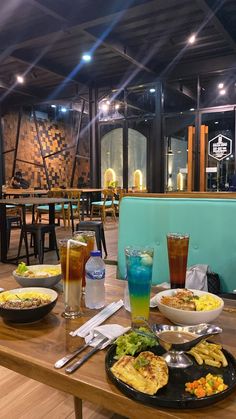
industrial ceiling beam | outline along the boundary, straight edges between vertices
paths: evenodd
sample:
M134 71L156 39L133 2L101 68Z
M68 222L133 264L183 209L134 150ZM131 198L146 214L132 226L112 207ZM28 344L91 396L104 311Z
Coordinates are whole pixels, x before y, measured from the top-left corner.
M236 54L235 54L224 56L223 60L222 57L216 57L207 59L196 60L193 64L193 61L188 62L186 61L180 64L176 65L174 69L169 73L169 79L173 80L200 75L204 75L217 73L221 73L227 71L236 71Z
M229 33L225 28L217 16L216 13L224 3L224 1L218 2L218 5L216 5L216 9L215 11L207 4L206 0L197 0L197 3L199 6L208 17L208 21L211 21L217 30L223 37L228 44L233 50L235 53L236 51L236 44L234 40Z
M98 42L98 45L101 45L109 49L127 61L141 70L156 75L156 73L151 69L131 55L127 53L125 46L117 46L117 44L113 42L102 39L93 34L80 25L79 24L76 28L84 35L88 36L92 41ZM42 5L38 0L26 0L37 7L44 12L48 14L52 17L58 20L64 24L69 24L70 26L71 22L47 6Z
M68 82L70 82L74 83L80 87L87 87L86 84L88 81L88 79L81 76L78 79L74 77L69 78L68 75L68 70L64 69L65 68L57 64L56 66L52 63L46 60L41 60L37 61L37 57L23 50L17 50L12 53L11 56L12 57L21 62L30 66L32 66L32 68L37 68L62 78L63 79L67 78L68 76Z

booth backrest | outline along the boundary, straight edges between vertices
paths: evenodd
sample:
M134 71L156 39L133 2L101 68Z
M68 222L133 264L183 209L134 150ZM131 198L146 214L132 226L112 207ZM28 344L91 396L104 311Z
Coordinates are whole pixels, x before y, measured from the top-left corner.
M208 264L210 269L220 275L222 291L232 292L236 287L236 199L218 199L154 198L124 197L120 205L118 248L118 274L121 279L126 276L124 248L130 245L146 245L153 246L155 251L153 273L153 283L158 284L169 280L169 275L166 238L168 232L190 233L188 266L196 264Z

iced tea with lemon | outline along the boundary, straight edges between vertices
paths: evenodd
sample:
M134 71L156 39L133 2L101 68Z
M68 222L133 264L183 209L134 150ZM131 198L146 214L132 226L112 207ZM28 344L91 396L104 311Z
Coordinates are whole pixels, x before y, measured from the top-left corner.
M90 257L90 253L93 249L94 251L95 239L95 232L93 231L78 231L73 234L73 238L81 242L85 242L87 245L84 250L84 265L82 283L82 288L83 290L86 284L85 277L85 265L88 260Z
M82 282L84 265L85 247L74 240L68 239L59 240L60 253L60 257L62 272L64 283L64 300L65 308L63 316L67 318L74 318L78 317L82 314L81 309Z

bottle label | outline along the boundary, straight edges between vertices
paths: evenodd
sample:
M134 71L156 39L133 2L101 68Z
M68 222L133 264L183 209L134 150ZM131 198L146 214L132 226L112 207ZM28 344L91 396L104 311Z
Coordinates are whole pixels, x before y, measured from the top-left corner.
M105 269L98 269L100 270L86 271L86 277L92 280L104 279L105 277Z

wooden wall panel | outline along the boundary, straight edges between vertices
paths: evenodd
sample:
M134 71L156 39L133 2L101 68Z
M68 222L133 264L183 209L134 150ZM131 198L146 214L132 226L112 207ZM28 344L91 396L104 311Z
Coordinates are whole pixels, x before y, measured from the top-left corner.
M62 122L37 119L38 123L39 135L41 140L43 156L46 156L52 153L59 152L68 147L72 147L67 151L50 157L45 159L48 171L50 186L54 187L70 185L73 160L75 152L74 135L72 128L69 124L66 125ZM36 127L33 120L29 114L23 114L21 124L16 166L16 171L20 170L25 178L29 181L31 187L47 187L47 185L39 143L37 139ZM79 155L87 156L87 159L77 159L74 184L73 186L78 186L78 181L84 185L89 185L90 168L89 163L89 142L85 131L80 141ZM4 116L4 133L4 151L16 148L15 147L18 113L13 112ZM6 181L10 179L12 174L14 151L5 154Z

